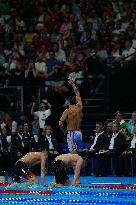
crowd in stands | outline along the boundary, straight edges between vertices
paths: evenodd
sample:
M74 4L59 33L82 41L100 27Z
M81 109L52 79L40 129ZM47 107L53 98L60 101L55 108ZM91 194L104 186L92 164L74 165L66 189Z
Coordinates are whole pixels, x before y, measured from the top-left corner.
M123 67L124 63L129 63L134 57L136 42L135 22L136 16L136 5L135 1L119 1L113 0L105 1L91 0L93 1L73 0L68 1L64 0L55 0L51 1L47 0L19 1L1 0L0 3L0 86L8 87L9 86L28 86L33 85L44 86L48 83L65 95L68 91L66 80L69 75L74 78L82 78L88 76L96 76L101 82L97 87L93 88L96 93L102 88L105 75L105 65L113 65L118 64ZM48 82L48 80L53 80L53 82ZM77 82L81 84L82 80Z
M11 113L2 113L0 117L0 167L11 172L10 168L17 159L29 151L36 150L40 150L40 147L45 143L50 151L51 159L59 153L58 142L65 140L58 127L58 120L63 108L59 109L62 105L66 106L68 98L72 92L68 84L68 78L74 78L79 87L82 97L89 96L100 91L103 87L106 74L117 67L124 68L128 65L135 62L136 36L136 0L130 0L50 0L0 0L0 87L9 88L12 86L22 86L26 87L26 93L28 97L32 96L35 85L43 88L43 99L40 104L40 108L35 107L35 100L32 98L28 113L21 113L15 120ZM121 118L121 113L117 113L115 120L118 124L120 130L121 136L125 136L121 151L118 156L129 156L125 154L127 145L131 150L136 149L134 125L136 121L136 112L133 112L131 121L127 122ZM96 150L95 154L104 149L109 150L108 143L111 140L107 140L106 146ZM97 140L94 136L95 142L90 142L92 151L96 144L99 134L96 134ZM107 154L102 154L105 158L105 168L103 164L103 169L106 174L107 158ZM109 130L111 139L115 130ZM113 150L113 145L114 139L110 145ZM134 135L133 142L131 145L131 139ZM111 126L110 121L107 126ZM98 132L102 133L103 129ZM107 138L110 139L106 132ZM124 141L130 142L130 144Z

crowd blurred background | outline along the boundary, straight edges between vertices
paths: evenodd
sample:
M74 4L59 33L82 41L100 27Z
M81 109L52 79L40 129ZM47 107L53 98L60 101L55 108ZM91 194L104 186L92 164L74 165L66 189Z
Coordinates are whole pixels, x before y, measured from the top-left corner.
M60 131L58 124L59 118L68 104L68 98L73 92L68 83L68 78L73 78L80 91L84 106L88 103L87 99L93 99L100 93L104 93L106 109L102 112L109 112L114 114L110 115L111 119L105 119L104 124L105 129L108 121L113 122L117 110L123 110L124 113L129 112L129 119L123 120L126 122L123 126L123 131L128 141L133 133L133 128L130 131L129 120L131 121L134 128L135 118L131 118L131 114L135 113L135 103L136 97L134 91L135 87L136 39L136 0L32 0L0 0L0 127L1 131L0 140L0 151L1 167L11 172L10 168L17 159L28 151L40 149L41 143L45 140L42 136L47 132L48 128L53 136L53 144L49 146L51 151L56 154L65 151L56 145L65 142L65 137ZM91 145L90 135L95 134L95 125L94 130L90 130L88 141ZM120 129L122 132L122 122L123 114L119 113L122 119L119 119ZM99 117L96 121L102 121ZM94 111L90 110L90 114Z

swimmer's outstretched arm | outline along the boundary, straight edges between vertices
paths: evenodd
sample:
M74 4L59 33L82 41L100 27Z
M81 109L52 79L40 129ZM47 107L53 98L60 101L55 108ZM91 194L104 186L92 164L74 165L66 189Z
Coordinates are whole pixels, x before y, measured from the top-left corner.
M72 87L76 96L76 105L82 107L82 102L81 98L80 93L73 80L69 79L71 80L68 81L69 83Z
M48 155L44 153L42 153L41 159L42 157L41 162L41 184L44 185L45 179L45 166Z
M80 183L80 173L83 162L83 158L81 157L80 156L76 164L76 166L74 172L74 179L72 183L74 185L76 185Z

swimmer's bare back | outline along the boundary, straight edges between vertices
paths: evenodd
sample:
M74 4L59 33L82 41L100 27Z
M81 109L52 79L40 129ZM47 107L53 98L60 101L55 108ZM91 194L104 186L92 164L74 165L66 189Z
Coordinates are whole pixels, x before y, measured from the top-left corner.
M22 161L27 164L28 167L31 167L37 164L40 164L43 158L46 160L45 154L46 155L44 152L30 152L28 153L20 159Z
M80 128L83 114L82 111L82 109L76 106L72 106L72 105L65 111L64 115L66 115L67 131L80 131ZM63 116L62 114L62 118L63 120Z

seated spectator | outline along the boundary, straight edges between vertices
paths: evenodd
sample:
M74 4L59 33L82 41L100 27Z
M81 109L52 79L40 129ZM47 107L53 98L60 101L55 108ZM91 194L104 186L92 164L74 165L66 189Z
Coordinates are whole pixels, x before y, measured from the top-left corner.
M11 85L14 86L23 86L25 81L25 72L24 59L18 59L16 62L16 67L13 69L11 71L12 78L11 79Z
M15 23L16 27L16 31L18 34L22 34L22 37L25 31L26 31L26 27L25 22L22 16L20 14L16 16Z
M21 112L19 116L18 124L23 125L23 124L28 122L28 118L26 114L23 112Z
M91 32L87 29L84 31L83 31L80 37L80 41L84 49L85 48L88 46L92 39L91 38Z
M48 12L46 11L45 6L41 4L41 5L38 6L37 4L37 7L38 15L36 19L36 27L38 31L39 29L39 31L44 28L45 24L46 23L50 20L50 16Z
M115 159L115 166L116 164L115 171L114 169L116 175L118 175L119 159L119 157L125 149L125 136L120 133L119 130L119 124L117 122L113 122L112 129L113 133L111 138L107 144L104 149L99 150L97 157L97 165L99 165L98 172L97 174L100 175L104 176L108 175L108 174L110 170L109 163L111 166L111 158ZM111 170L112 172L114 171L112 170Z
M54 66L59 65L60 65L60 61L55 57L55 53L52 51L49 52L49 57L46 62L47 69L47 73L48 75L52 74Z
M63 33L63 38L65 39L69 38L71 29L72 29L72 23L71 23L69 18L65 17L64 16L62 24L60 28L60 33Z
M32 124L32 133L33 135L38 137L39 133L39 127L40 129L39 124L39 117L36 115L34 115L33 120L31 126Z
M0 87L5 87L6 88L7 86L8 88L11 82L11 75L5 71L7 70L2 66L0 66Z
M130 23L129 21L128 27L127 25L126 31L129 37L132 37L134 35L135 31L135 23L131 21Z
M114 28L112 32L112 33L115 37L119 38L119 35L123 32L125 32L125 29L122 28L122 24L121 20L117 20L119 21L116 21Z
M101 122L96 122L96 126L95 124L96 129L95 136L92 141L90 149L86 150L88 149L83 150L84 154L84 156L88 158L89 160L91 160L91 158L96 156L96 152L97 153L101 150L105 149L107 145L109 142L108 136L107 135L104 131L103 126ZM89 161L88 160L87 170L88 168L87 172L90 176L91 173L90 170L91 164L90 166L90 161ZM96 175L96 170L93 170L95 173ZM82 150L81 151L82 153Z
M134 60L135 56L135 50L132 46L132 40L129 39L125 41L125 48L122 53L123 61L122 62L122 66L126 66Z
M113 133L112 126L112 122L107 122L106 127L106 132L110 141L111 138Z
M117 122L120 126L120 132L123 134L124 133L126 128L127 128L127 123L123 118L123 114L119 111L118 110L115 114L115 120L114 118L113 122Z
M30 61L28 65L26 65L25 74L25 83L27 86L38 85L39 83L37 77L37 72L33 63L31 62Z
M107 62L106 62L108 66L115 66L115 65L120 63L122 58L121 53L121 49L120 45L118 41L114 41L110 44L112 44L112 47L111 52L107 59Z
M10 153L11 149L11 135L8 135L7 129L6 128L2 128L4 129L1 129L0 138L0 149L1 161L2 159L1 164L1 169L5 170L3 171L8 171L9 174L11 170L10 171L10 166L8 165L11 165L11 160L10 156L11 157Z
M136 157L136 124L134 124L134 127L133 134L126 149L125 150L121 155L119 159L119 170L118 175L121 176L130 176L131 174L131 157Z
M127 127L129 134L131 134L132 136L134 129L134 125L136 122L136 111L133 111L131 117L132 118L128 121L127 126Z
M59 44L58 43L54 43L53 46L53 48L52 48L55 54L55 58L61 62L61 63L66 62L66 55L64 50L59 48Z
M98 41L96 45L96 56L100 63L105 63L108 57L108 53L104 46L103 44L102 46L102 43Z
M57 65L53 67L53 71L50 73L48 75L46 83L45 82L46 85L56 89L56 87L58 87L64 84L66 82L64 81L65 79L63 81L63 75L61 71L62 67L58 65Z
M27 32L26 32L24 37L24 41L26 45L29 44L31 44L33 40L33 39L35 36L39 36L38 35L34 30L33 26L30 25L28 28Z
M42 135L40 138L39 142L40 146L40 149L44 149L44 147L47 151L48 149L48 166L47 164L48 173L50 173L51 175L52 169L51 165L55 158L58 154L58 144L54 134L51 126L50 125L46 125L44 128Z
M35 63L35 67L36 75L39 79L40 80L41 78L41 80L46 78L47 76L47 68L46 64L41 56L39 56L36 61Z
M46 61L49 57L49 53L47 48L44 44L42 45L41 46L36 52L38 57L42 59L44 60L42 61L45 61L46 63Z
M15 134L15 133L17 129L17 123L14 119L13 121L11 114L7 113L5 113L4 117L5 125L6 123L7 132L10 136L10 134Z
M132 46L136 51L136 31L135 31L133 37L132 42Z
M23 139L24 132L23 131L23 124L19 124L17 128L17 132L16 133L12 135L11 140L11 161L12 165L21 157L25 154Z
M0 66L3 66L4 63L6 63L6 56L4 52L4 44L1 40L0 43Z
M24 151L25 155L27 152L31 152L32 151L37 150L37 142L35 140L34 136L31 132L31 129L29 124L27 123L26 122L23 126L23 135L22 139L24 146Z
M90 55L86 60L88 65L87 75L90 80L91 87L90 94L95 94L97 93L103 88L105 79L105 64L108 57L108 55L107 50L103 47L102 46L100 42L97 42L96 44L96 48L91 50Z
M48 150L49 154L53 154L57 155L58 153L57 148L58 150L57 146L58 147L57 141L55 137L51 126L49 125L45 125L43 131L42 136L39 142L41 147L45 146L43 147L47 148L45 149Z
M4 120L4 114L1 114L0 117L0 130L6 127L6 124Z
M14 48L18 50L18 51L21 56L25 56L25 49L24 45L23 36L18 35L16 38L14 45Z

